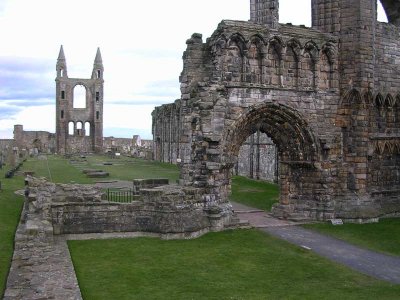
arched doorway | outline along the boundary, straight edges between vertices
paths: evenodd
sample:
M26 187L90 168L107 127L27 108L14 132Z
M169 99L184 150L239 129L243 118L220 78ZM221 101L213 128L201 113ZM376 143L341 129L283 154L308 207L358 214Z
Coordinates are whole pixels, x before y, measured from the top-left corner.
M278 216L286 218L325 219L325 215L328 206L331 206L325 185L326 184L323 173L318 165L319 158L317 146L311 128L298 112L285 105L269 103L248 108L225 132L222 142L222 181L220 194L222 198L229 194L232 170L237 162L240 148L247 138L257 132L265 133L269 136L277 147L279 162L279 170L278 179L280 187L280 203L273 208L273 213Z

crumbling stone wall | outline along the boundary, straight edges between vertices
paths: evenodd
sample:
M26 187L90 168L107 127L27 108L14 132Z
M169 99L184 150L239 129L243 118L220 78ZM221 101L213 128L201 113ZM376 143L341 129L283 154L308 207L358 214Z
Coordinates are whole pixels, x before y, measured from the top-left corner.
M220 207L205 207L198 190L190 187L181 187L174 185L161 188L145 189L140 189L135 201L131 203L111 203L103 199L103 193L101 189L91 185L67 184L56 184L32 177L28 177L29 189L29 194L26 199L23 219L26 229L33 235L41 234L48 236L63 234L71 234L117 232L149 232L167 234L181 234L182 236L207 232L211 230L215 231L224 229L226 226L237 225L238 220L232 215L229 207L224 209Z
M175 164L179 164L184 156L185 149L180 139L180 132L181 121L183 117L180 109L180 100L176 100L173 104L168 104L156 107L152 114L153 120L153 156L155 160ZM238 162L235 167L234 171L236 175L246 176L252 178L261 179L273 182L277 182L277 175L276 148L272 140L268 138L265 134L258 134L256 133L248 138L241 148L238 157Z
M23 130L23 125L14 125L14 135L15 147L18 147L19 151L28 154L49 153L55 153L56 147L56 143L55 134L44 131L27 131Z
M395 1L382 1L390 16L388 24L378 23L376 16L377 1L312 0L312 28L279 24L279 0L250 0L250 22L223 20L213 34L205 43L200 34L194 34L187 42L187 49L183 56L184 67L180 78L182 95L180 100L171 105L170 114L156 109L153 115L153 130L158 151L156 157L162 157L173 149L179 149L181 173L180 185L195 187L202 191L204 201L218 205L228 202L232 170L237 162L241 145L256 132L266 133L277 147L279 164L280 203L273 208L274 215L286 218L326 219L339 217L355 221L399 213L399 152L398 95L400 70L396 62L400 59L398 19ZM177 120L177 126L170 123Z
M109 137L105 137L103 141L103 147L105 152L118 152L124 154L130 154L133 150L133 143L131 138L121 138Z

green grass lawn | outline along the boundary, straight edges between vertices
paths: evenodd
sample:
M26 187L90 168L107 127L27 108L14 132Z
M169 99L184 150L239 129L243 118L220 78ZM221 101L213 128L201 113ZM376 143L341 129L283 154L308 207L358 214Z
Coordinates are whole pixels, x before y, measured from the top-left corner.
M255 180L244 177L238 176L234 176L232 179L232 191L231 200L240 203L256 208L267 211L271 210L273 204L279 202L279 185L270 183L263 181Z
M232 231L208 234L199 239L187 241L164 241L146 238L119 240L75 241L69 243L84 299L306 299L335 299L339 297L346 299L397 299L400 292L400 286L393 286L367 277L321 258L303 249L293 246L255 230L247 231ZM55 182L94 183L93 179L88 178L82 173L82 169L89 168L102 169L111 173L110 179L131 180L135 178L169 178L172 183L178 178L179 173L177 167L172 165L129 158L112 159L98 156L88 156L87 161L82 160L72 163L67 159L57 156L48 156L48 160L29 158L21 170L34 170L36 175L50 178ZM13 249L14 232L20 215L23 199L15 195L13 191L23 188L23 176L4 179L5 168L0 173L3 189L0 193L0 276L1 292L3 292ZM399 255L398 219L393 220L383 220L378 224L356 225L352 224L331 228L326 224L313 225L316 230L338 231L344 236L357 237L367 247ZM272 205L278 200L279 192L278 186L241 177L234 177L232 183L232 200L269 211ZM112 166L104 166L105 161L113 162Z
M69 246L83 296L86 299L225 299L377 299L398 299L400 292L400 285L391 285L360 274L342 266L330 262L300 247L296 247L256 230L236 230L208 234L198 239L166 241L148 238L112 240L68 241Z
M34 176L39 177L44 177L53 182L62 183L69 183L73 182L78 183L94 183L93 179L89 178L78 169L75 165L70 163L70 160L65 158L61 156L47 155L49 156L42 156L42 158L30 158L25 162L23 166L23 170L30 170L35 172Z
M110 173L110 179L129 180L138 179L161 178L165 178L169 179L170 183L176 183L179 177L179 171L176 165L134 158L122 157L118 159L112 159L102 156L87 156L87 168L100 169ZM104 165L104 162L109 162L114 165Z
M31 170L35 171L35 176L45 177L54 182L63 183L68 183L72 182L79 183L93 183L98 180L126 180L154 178L168 178L171 183L175 183L179 177L179 169L174 165L132 158L122 157L118 159L112 159L105 156L95 156L89 155L84 159L76 158L76 160L67 159L61 156L54 156L50 155L45 159L29 158L24 165L24 170ZM104 179L94 179L88 178L81 171L85 169L97 169L109 172L111 176ZM109 162L113 165L104 165L105 162Z
M16 176L11 179L4 178L4 174L8 169L8 167L3 167L0 171L0 179L2 186L2 190L0 190L0 298L4 291L7 277L13 252L14 236L17 224L18 224L23 203L23 197L15 195L14 191L24 188L24 178L21 176Z
M316 230L322 233L330 235L349 242L355 244L380 252L396 255L400 256L400 218L393 218L391 219L380 219L379 223L363 224L346 224L338 226L334 226L329 223L314 224L306 225L303 227L310 229Z

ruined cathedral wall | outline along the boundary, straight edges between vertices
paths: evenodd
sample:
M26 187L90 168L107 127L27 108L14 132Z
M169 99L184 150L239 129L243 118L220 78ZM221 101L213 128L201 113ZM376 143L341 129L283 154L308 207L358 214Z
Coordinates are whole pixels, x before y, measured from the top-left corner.
M400 40L399 42L400 31L399 27L392 24L378 22L376 27L375 58L375 73L374 92L369 96L367 105L369 106L369 126L370 134L368 168L368 182L369 190L372 194L373 198L382 203L387 203L390 207L397 201L398 195L394 192L400 189L400 176L398 172L400 165L400 144L399 140L400 130L400 104L399 100L400 92L400 68L398 63L400 60Z
M246 22L230 21L223 21L204 47L210 52L204 55L211 57L209 62L212 73L207 75L217 82L223 83L226 88L230 105L234 107L233 111L263 102L280 102L307 116L307 120L321 138L333 140L331 132L334 126L339 100L339 85L337 43L336 38L310 29L287 25L283 25L276 31L271 31L262 26Z
M153 118L153 123L152 127L153 135L153 155L154 159L163 162L177 164L182 158L182 142L181 138L182 116L180 108L180 99L174 102L176 103L161 105L163 106L156 107L152 114Z
M51 133L44 131L27 131L23 130L23 125L14 125L14 134L15 146L18 147L20 151L24 149L25 151L30 152L34 154L33 152L48 153L54 153L56 148L56 142L55 135Z
M271 139L265 134L255 133L246 140L240 149L238 156L238 161L235 167L235 174L238 175L256 179L265 180L271 182L277 182L278 178L277 177L277 154L276 147Z
M181 162L185 152L184 143L181 142L181 137L178 129L183 125L178 123L179 118L181 120L180 111L176 109L177 102L174 104L167 104L156 108L153 113L153 118L158 121L153 121L154 144L156 145L153 150L155 159L164 162L176 164ZM249 137L242 147L238 157L238 162L235 171L235 175L245 176L251 178L264 180L272 182L277 182L277 175L276 148L271 139L263 133L258 139L255 133L253 139Z
M204 200L213 203L222 203L228 199L230 191L227 179L242 155L237 149L263 124L266 126L263 130L273 135L273 140L279 144L279 157L285 163L278 173L279 178L285 178L285 182L281 189L285 203L291 203L301 210L308 211L309 217L316 218L321 212L327 216L333 211L334 203L333 197L325 197L326 194L336 195L339 184L338 172L335 168L340 160L340 129L334 125L340 99L338 73L337 39L331 35L305 28L286 25L282 25L276 30L270 30L264 26L242 21L223 21L205 44L199 35L195 34L187 42L187 49L184 54L184 67L181 77L181 91L189 112L184 128L189 130L187 137L191 146L190 159L182 165L181 184L205 188ZM304 162L312 167L305 169L295 166ZM319 202L324 203L325 208L314 207ZM322 159L327 163L312 163ZM326 152L322 158L321 148ZM274 124L270 119L277 119Z
M400 75L399 77L400 69L399 65L400 57L400 27L391 24L378 22L376 28L376 36L374 45L375 53L375 58L376 58L374 67L375 69L375 91L383 93L390 93L395 98L400 92Z

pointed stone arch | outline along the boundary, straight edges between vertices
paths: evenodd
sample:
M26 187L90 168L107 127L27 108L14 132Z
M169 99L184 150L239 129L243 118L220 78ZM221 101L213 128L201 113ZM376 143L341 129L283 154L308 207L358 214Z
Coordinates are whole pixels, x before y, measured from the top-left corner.
M319 57L319 71L318 82L320 90L328 90L334 87L334 79L335 63L337 55L336 54L336 48L333 43L329 42L322 46Z
M227 42L226 53L225 58L223 62L223 72L225 81L237 82L241 82L243 78L244 59L244 55L246 47L245 40L242 35L236 33L231 36Z
M87 96L88 91L86 86L82 83L78 83L74 86L73 91L73 108L84 109L87 107L87 102L88 94Z
M311 163L316 160L318 151L314 139L312 132L307 123L298 112L291 108L281 104L265 103L260 105L256 105L246 110L226 131L223 138L223 152L226 156L237 155L240 146L248 136L258 131L268 134L274 142L280 149L280 151L284 156L293 161L302 161Z
M302 71L303 72L301 85L307 89L315 89L317 84L317 78L316 69L319 59L319 51L317 45L312 41L310 41L305 44L301 61Z
M322 218L326 216L316 216L314 210L320 194L325 193L321 191L315 180L324 181L324 175L318 167L319 155L319 150L312 130L300 113L290 107L280 104L265 103L251 107L244 111L238 119L228 128L224 132L221 144L221 174L223 178L222 183L229 184L232 169L236 163L240 147L248 137L257 132L265 133L270 137L278 149L279 157L279 168L280 202L273 210L276 215L281 216L292 213L299 213L314 218ZM230 190L222 185L221 190ZM326 197L326 206L331 205Z
M282 86L282 69L283 47L283 43L281 39L277 37L273 37L273 38L269 40L268 45L266 59L266 83L270 85L277 86Z
M296 88L299 86L300 68L301 44L297 39L290 39L286 44L286 50L283 69L284 75L284 80L283 85L289 87Z
M263 82L263 61L265 54L264 40L261 35L257 35L252 36L247 44L247 55L245 65L246 63L246 82L259 84Z

